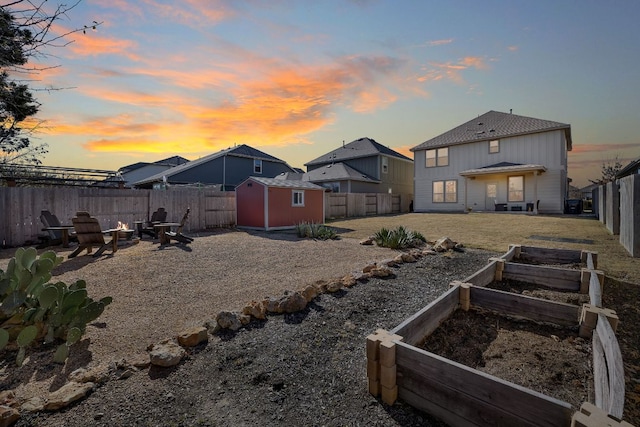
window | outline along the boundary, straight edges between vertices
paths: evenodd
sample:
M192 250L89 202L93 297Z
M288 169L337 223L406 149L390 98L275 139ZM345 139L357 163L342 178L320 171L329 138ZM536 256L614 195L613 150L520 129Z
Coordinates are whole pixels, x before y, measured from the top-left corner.
M426 151L426 167L445 166L449 165L448 158L448 146L443 148L433 149Z
M292 206L300 206L300 207L304 206L304 191L302 190L293 190L292 193Z
M448 159L448 147L444 147L446 148L439 148L437 151L437 165L440 166L446 166L449 164Z
M258 174L262 174L262 160L258 159L254 159L254 173Z
M457 203L457 180L447 180L445 181L433 181L433 190L432 201L435 203Z
M508 202L524 202L524 176L512 176L508 178Z
M500 141L498 140L492 140L490 141L489 142L489 153L498 153L500 150Z
M388 159L387 157L383 157L381 158L382 162L382 173L388 173Z
M324 182L326 183L322 183L321 186L327 189L331 190L331 192L335 193L339 193L340 191L340 183L338 182Z

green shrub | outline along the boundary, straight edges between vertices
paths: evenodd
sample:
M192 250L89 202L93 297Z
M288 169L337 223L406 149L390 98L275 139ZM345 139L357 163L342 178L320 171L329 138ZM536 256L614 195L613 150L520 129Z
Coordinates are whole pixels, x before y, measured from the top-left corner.
M383 228L374 235L374 239L377 245L383 247L387 247L393 249L401 249L420 246L427 241L424 236L418 232L409 230L402 226L400 226L394 230L390 230Z
M322 224L303 222L296 225L296 232L298 237L305 238L311 238L323 240L334 239L338 239L337 233L333 229Z
M87 324L98 318L102 313L106 305L111 304L112 298L107 296L96 302L88 297L85 281L79 280L69 286L62 282L50 283L52 269L62 262L62 257L57 257L54 251L47 251L38 258L35 248L19 248L9 263L6 272L0 269L0 350L14 342L18 347L16 362L19 366L23 363L27 347L41 338L46 345L60 339L64 341L57 349L54 356L54 362L64 363L69 353L69 348L83 336Z

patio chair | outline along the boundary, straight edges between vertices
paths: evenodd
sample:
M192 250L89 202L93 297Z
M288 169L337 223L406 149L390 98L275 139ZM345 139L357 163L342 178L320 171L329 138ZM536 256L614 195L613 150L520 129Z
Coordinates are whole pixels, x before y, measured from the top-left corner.
M46 231L47 235L40 238L44 240L38 247L41 248L51 245L58 245L63 243L63 232L62 228L68 227L62 225L56 215L51 213L49 210L41 210L40 219L43 225L42 231ZM72 230L66 231L68 241L77 241L77 237ZM69 228L73 228L70 225Z
M164 208L160 207L153 213L150 220L146 222L136 222L138 234L139 238L142 238L143 234L150 235L153 239L157 238L157 231L154 227L154 223L155 224L161 223L166 221L167 213Z
M95 245L99 248L92 256L96 257L100 255L111 246L113 251L113 241L106 243L105 241L103 232L97 219L90 216L88 212L79 211L72 220L79 244L78 247L67 257L72 258L78 255L82 250L87 249L87 254L91 253ZM112 238L117 239L117 237Z
M175 232L170 231L166 231L165 234L169 242L173 239L174 240L187 244L192 242L194 239L190 237L186 236L182 234L182 230L188 218L190 212L190 208L188 208Z

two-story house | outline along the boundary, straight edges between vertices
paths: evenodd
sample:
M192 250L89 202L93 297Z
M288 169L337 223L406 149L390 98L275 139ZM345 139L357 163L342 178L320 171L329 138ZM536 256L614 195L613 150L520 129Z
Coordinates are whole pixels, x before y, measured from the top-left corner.
M295 172L286 162L247 145L243 144L226 149L172 168L136 182L134 187L141 188L161 188L166 185L187 185L191 184L212 185L219 186L220 191L233 191L236 186L251 176L271 178L282 173Z
M571 127L567 124L494 111L490 111L411 149L414 153L414 210L418 212L493 211L500 210L563 213L568 186L567 167L567 152L572 149Z
M330 189L334 192L349 193L370 193L413 194L413 160L381 144L370 138L364 137L344 145L305 164L307 171L303 179Z

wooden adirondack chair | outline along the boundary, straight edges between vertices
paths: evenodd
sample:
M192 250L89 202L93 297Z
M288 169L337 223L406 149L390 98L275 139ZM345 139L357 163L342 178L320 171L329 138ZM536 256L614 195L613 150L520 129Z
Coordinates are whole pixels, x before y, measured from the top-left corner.
M182 234L182 230L188 218L191 209L188 208L181 221L179 226L175 232L169 231L165 231L165 235L169 243L172 239L186 244L191 243L194 239L190 237L186 236Z
M151 219L145 223L141 222L136 223L139 238L142 238L143 234L150 235L153 239L157 238L157 231L154 227L154 223L155 224L161 223L166 221L167 213L164 208L160 207L156 211L152 213Z
M72 218L73 225L80 245L67 257L72 258L78 255L83 249L87 249L87 254L91 253L95 245L99 248L92 256L96 257L100 255L111 246L112 250L115 252L114 248L117 248L117 234L113 237L111 242L107 243L105 241L103 232L97 219L90 216L88 212L77 212L76 217Z
M41 210L40 219L43 225L42 230L47 232L47 236L42 238L46 240L38 247L41 248L50 245L57 245L62 243L66 247L70 241L77 241L77 237L73 231L71 226L63 226L60 222L56 215L52 214L49 210Z

